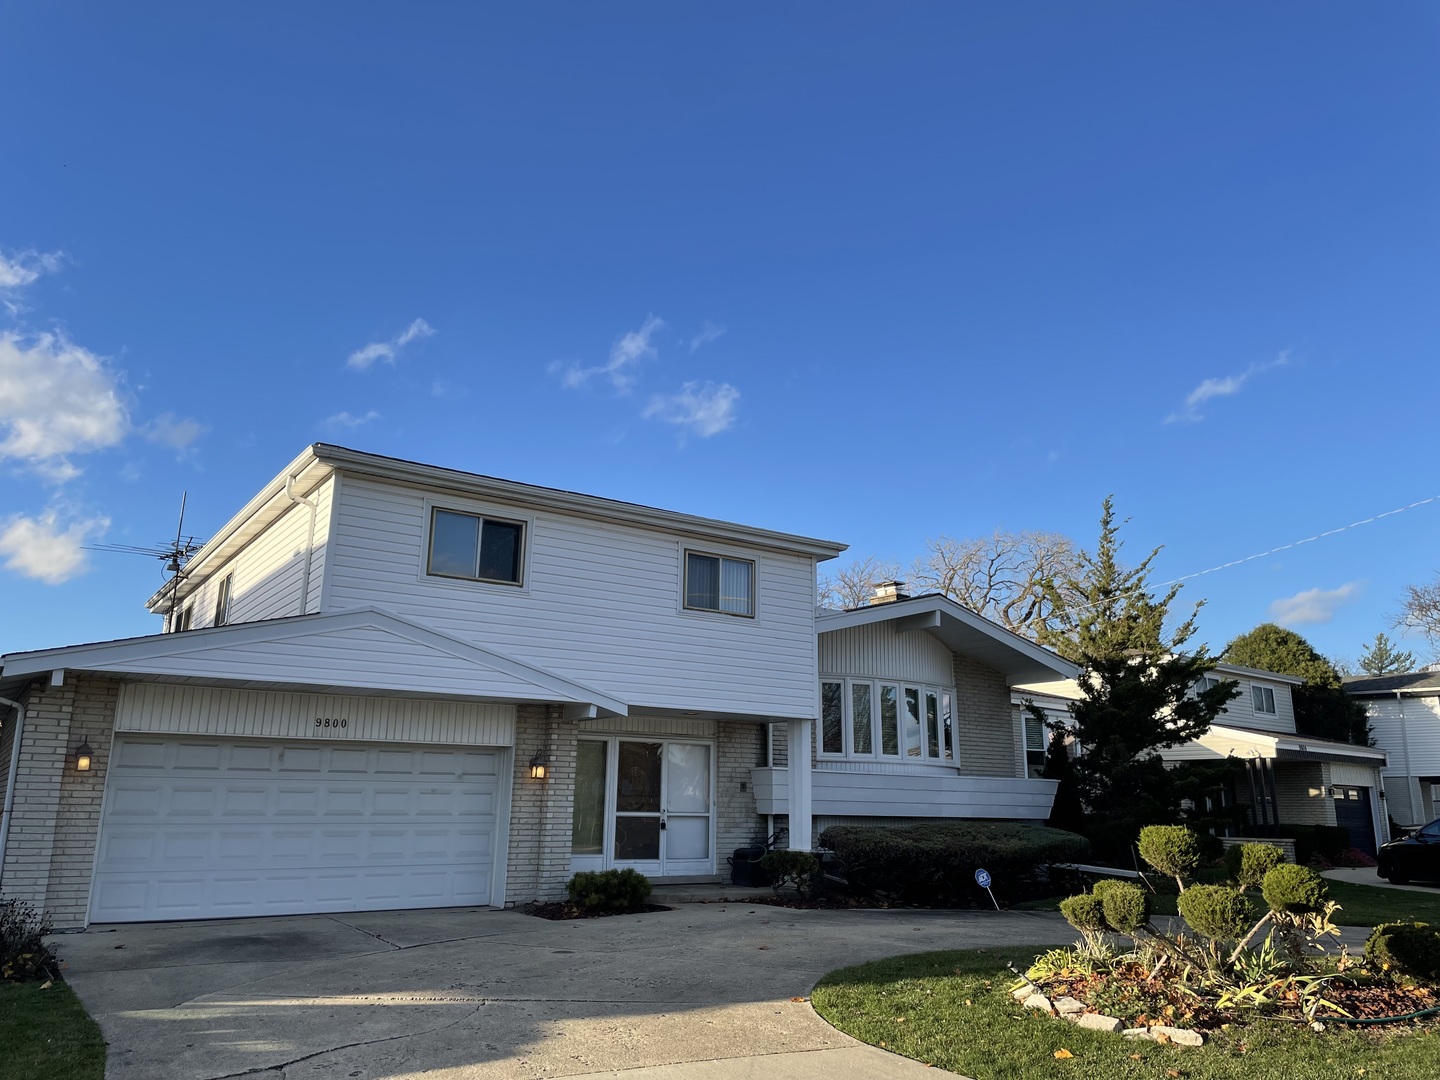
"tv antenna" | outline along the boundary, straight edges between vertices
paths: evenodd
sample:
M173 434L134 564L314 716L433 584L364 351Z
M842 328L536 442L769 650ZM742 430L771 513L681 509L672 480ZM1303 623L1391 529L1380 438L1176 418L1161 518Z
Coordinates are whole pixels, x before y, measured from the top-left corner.
M108 551L140 555L160 560L164 574L169 575L170 603L166 624L174 630L179 585L191 557L205 544L193 535L184 534L184 519L188 492L182 492L182 499L175 537L173 543L150 546L119 544L84 545L87 550Z

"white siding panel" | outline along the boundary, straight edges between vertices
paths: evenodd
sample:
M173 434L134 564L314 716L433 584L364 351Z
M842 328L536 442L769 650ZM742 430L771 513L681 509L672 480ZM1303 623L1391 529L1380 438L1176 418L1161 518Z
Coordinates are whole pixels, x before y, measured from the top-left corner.
M1440 697L1417 698L1405 697L1402 702L1391 698L1366 700L1375 744L1389 754L1389 765L1384 771L1384 775L1407 775L1406 761L1408 744L1409 775L1440 775Z
M622 735L672 736L682 738L715 739L718 734L718 722L711 720L691 720L675 718L608 718L604 720L582 723L579 727L579 735Z
M822 676L866 676L950 686L954 683L953 655L947 646L924 630L897 631L892 623L880 623L819 634L819 663Z
M813 776L812 805L814 815L841 817L977 818L1042 821L1048 819L1058 781L994 777L815 772ZM788 768L758 768L751 771L757 811L762 814L788 814Z
M1378 783L1378 771L1374 768L1344 763L1330 763L1330 783L1345 786L1376 787Z
M532 522L524 587L490 586L424 576L422 558L427 529L424 491L348 475L343 480L332 526L328 610L374 605L610 693L638 707L708 710L742 715L813 716L815 707L814 566L811 557L694 542L687 546L754 558L758 564L756 618L681 612L681 537L566 515L437 499L445 505L524 517Z
M1240 696L1230 702L1216 719L1216 723L1283 733L1295 733L1295 723L1291 687L1287 684L1235 677L1240 689ZM1256 713L1253 706L1252 684L1270 687L1274 691L1276 714ZM1231 678L1221 671L1213 675L1218 678Z
M322 740L326 742L367 741L504 747L514 745L515 705L475 704L410 698L350 697L182 686L153 683L124 683L117 702L117 731ZM346 719L345 728L316 728L315 718Z

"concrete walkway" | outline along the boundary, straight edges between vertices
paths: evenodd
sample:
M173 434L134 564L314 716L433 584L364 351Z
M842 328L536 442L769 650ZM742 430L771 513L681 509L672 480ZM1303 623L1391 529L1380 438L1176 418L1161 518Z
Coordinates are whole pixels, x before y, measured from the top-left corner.
M471 909L101 927L55 939L69 980L109 1041L108 1080L218 1080L249 1074L272 1080L505 1080L559 1076L630 1080L920 1080L950 1075L858 1043L821 1021L806 1000L813 984L829 970L870 959L944 948L996 947L998 956L1027 961L1029 944L1067 944L1075 934L1056 914L1044 913L791 910L752 904L686 904L665 913L554 923L511 912Z
M1375 868L1338 868L1321 872L1321 876L1328 879L1356 884L1427 893L1440 896L1440 888L1435 885L1396 885L1378 876Z

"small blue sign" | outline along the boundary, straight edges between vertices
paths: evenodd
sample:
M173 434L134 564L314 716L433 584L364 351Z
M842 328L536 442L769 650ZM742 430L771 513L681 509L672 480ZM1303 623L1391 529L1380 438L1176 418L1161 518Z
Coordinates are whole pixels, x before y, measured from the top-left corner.
M988 889L991 885L992 881L991 875L984 868L975 870L974 878L976 882L980 887Z

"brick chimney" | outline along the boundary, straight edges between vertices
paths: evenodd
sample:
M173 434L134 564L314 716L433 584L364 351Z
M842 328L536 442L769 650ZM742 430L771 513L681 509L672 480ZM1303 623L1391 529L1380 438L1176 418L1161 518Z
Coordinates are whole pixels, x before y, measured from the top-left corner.
M909 595L902 590L906 582L895 580L889 580L876 583L873 587L874 594L868 602L870 606L910 599Z

